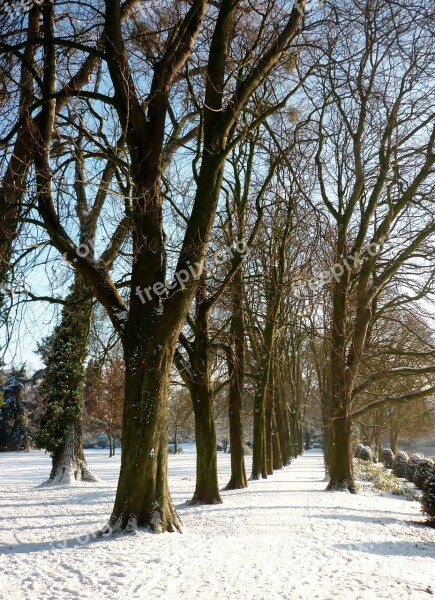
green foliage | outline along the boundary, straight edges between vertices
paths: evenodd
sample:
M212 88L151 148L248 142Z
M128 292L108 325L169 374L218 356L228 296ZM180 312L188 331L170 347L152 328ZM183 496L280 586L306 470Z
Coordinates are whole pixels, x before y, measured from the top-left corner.
M355 446L354 453L354 457L358 459L360 458L361 451L366 447L363 444L359 443Z
M29 401L25 394L25 391L28 381L24 368L18 369L13 369L6 374L5 381L1 389L0 416L0 451L14 451L27 450L31 445L31 425L29 417Z
M425 459L424 458L422 454L414 453L410 458L407 465L406 476L406 477L410 482L414 482L414 478L415 472L421 460Z
M84 295L84 289L77 282L68 299L69 303L65 304L60 324L55 328L50 338L46 339L39 349L46 366L42 380L41 387L44 403L44 409L40 418L39 428L36 438L36 446L53 454L62 446L68 423L77 419L81 416L84 374L83 365L88 335L91 310L91 301L76 302Z
M421 489L424 489L426 481L433 475L435 474L435 469L434 462L430 459L424 459L420 461L420 462L414 473L414 482L417 487Z
M360 460L367 461L373 461L373 453L370 447L369 446L365 446L362 444L358 444L355 448L354 453L354 457Z
M355 472L356 478L364 481L368 481L372 482L374 487L382 491L396 495L402 495L410 499L418 499L419 496L413 492L401 481L392 473L386 471L384 467L376 464L358 459L354 459Z
M435 525L435 473L433 473L429 479L425 482L424 487L423 493L421 498L422 512L428 516L430 521Z
M382 454L381 458L382 462L383 463L385 468L391 469L393 465L394 458L395 458L394 454L391 449L387 448L382 449Z
M392 467L394 475L401 478L406 478L407 474L407 466L409 461L409 457L405 452L399 451L396 456L393 462L393 467Z

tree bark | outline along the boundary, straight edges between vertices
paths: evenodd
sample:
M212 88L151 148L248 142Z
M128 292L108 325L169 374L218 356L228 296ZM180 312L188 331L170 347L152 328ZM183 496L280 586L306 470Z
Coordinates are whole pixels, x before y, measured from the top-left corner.
M195 421L195 436L197 449L196 472L196 488L191 503L217 504L222 502L219 491L218 481L216 436L214 414L213 392L211 383L210 362L210 346L208 325L209 311L204 296L205 278L203 277L197 291L196 299L195 337L193 341L189 342L183 338L184 345L188 352L188 359L184 359L178 351L175 358L175 363L190 392L193 406Z
M266 452L266 468L268 476L273 474L273 424L274 402L274 368L273 359L271 360L268 385L266 396L265 419L265 430Z
M216 433L213 409L214 407L212 390L207 381L192 384L191 391L195 417L195 434L197 450L196 475L196 485L194 494L191 503L214 504L222 503L219 491L217 465Z
M281 449L280 436L277 423L277 413L276 408L273 412L272 423L272 433L273 455L273 465L272 463L273 470L277 470L282 469L283 465L282 453Z
M174 436L174 454L177 455L178 453L178 421L177 419L175 423Z
M274 328L273 322L269 319L266 324L258 371L258 382L254 402L253 437L253 452L251 480L257 480L261 478L267 478L267 468L266 459L267 455L266 444L266 406L270 367Z
M241 268L235 275L232 284L232 311L231 334L231 346L227 355L229 379L229 421L231 456L231 477L225 489L242 489L247 487L247 479L245 466L243 436L243 424L242 420L245 367L245 326L243 310L243 276Z
M172 358L174 348L168 340L160 345L160 349L149 348L150 344L143 344L141 351L135 341L127 338L124 342L126 362L126 391L123 424L123 451L121 455L121 467L114 507L109 524L112 531L123 530L133 530L139 527L146 527L155 532L181 530L181 523L175 511L169 494L167 477L168 447L167 418L169 386Z

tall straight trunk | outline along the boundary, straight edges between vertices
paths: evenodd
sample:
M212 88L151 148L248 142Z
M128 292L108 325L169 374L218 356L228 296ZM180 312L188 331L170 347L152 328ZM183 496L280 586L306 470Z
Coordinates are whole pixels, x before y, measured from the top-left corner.
M222 502L219 491L218 481L216 436L214 412L213 392L211 382L210 345L208 325L209 311L204 296L205 280L203 276L196 295L195 339L191 342L187 342L182 338L188 349L188 359L183 358L177 351L175 358L175 363L181 376L188 387L192 400L195 422L195 435L197 451L196 470L196 488L191 503L217 504ZM189 365L185 364L189 359Z
M355 493L356 489L354 479L352 453L351 391L348 384L347 372L349 368L346 359L347 340L348 296L349 273L344 273L339 281L335 283L333 297L330 374L331 378L330 430L331 436L330 440L329 467L330 480L326 489L341 489ZM342 239L338 245L340 255L346 255L346 245Z
M390 445L391 449L394 454L397 454L398 448L398 432L397 427L393 425L393 426L390 427L389 435L390 439Z
M51 453L52 465L48 483L73 483L80 480L91 481L98 481L89 469L84 458L82 434L82 415L84 370L83 366L86 350L92 311L92 299L86 299L87 289L80 276L76 275L72 290L63 309L60 323L54 331L44 352L46 367L42 385L45 396L45 405L40 424L40 429L37 436L37 444Z
M351 419L347 412L345 407L338 407L335 411L334 420L332 426L332 445L331 452L330 481L328 485L328 489L341 489L350 491L351 493L355 493L355 487L353 471L352 458L351 429L352 424Z
M258 382L254 402L253 437L253 452L251 480L257 480L261 478L267 478L267 468L266 459L267 455L266 446L266 406L273 340L274 328L273 322L268 320L264 333L264 339L261 350L260 363L258 371Z
M242 414L243 408L243 384L244 374L243 355L237 352L237 343L233 355L228 361L228 368L230 376L229 393L229 423L230 437L231 459L231 477L225 489L242 489L247 487L247 480L244 455Z
M272 359L270 366L268 388L266 394L265 421L266 458L266 468L268 476L273 474L273 420L274 404L274 365Z
M109 445L109 456L110 458L114 456L114 436L113 436L111 424L109 423L108 431Z
M245 365L245 326L243 310L243 277L241 269L235 274L232 284L232 311L231 334L231 346L228 350L227 356L229 379L229 421L231 456L231 477L225 489L242 489L247 487L247 479L245 466L243 436L243 425L242 421Z
M192 501L194 503L217 504L222 502L219 491L218 480L216 437L213 395L211 380L211 367L210 344L208 324L209 312L207 306L204 302L204 291L205 281L203 277L199 286L197 296L197 307L195 339L192 345L191 364L193 378L189 387L192 398L195 421L195 432L197 451L196 486Z
M298 457L298 438L297 415L297 408L296 404L297 400L294 396L291 401L290 414L290 450L292 459Z
M212 390L207 381L193 383L191 390L195 419L195 434L197 451L196 472L196 485L194 494L191 503L218 504L222 502L219 491L218 483L217 460L216 435L214 417L214 407Z
M281 449L280 436L277 423L277 412L275 407L273 412L272 423L272 434L273 456L273 465L272 463L273 470L277 470L282 469L283 465L283 460L282 453Z
M174 453L177 454L178 454L178 422L176 419L174 434Z
M373 417L374 424L373 425L374 452L375 463L381 461L382 443L382 412L377 411Z
M329 395L325 394L322 398L322 404L321 408L322 416L323 440L324 464L327 477L329 474L331 462L332 438L331 428L330 407L329 408L330 399Z
M288 403L286 399L286 391L284 383L284 374L281 374L278 390L277 401L275 408L276 416L276 421L279 440L280 454L283 465L287 465L291 462L290 441L289 411L288 407Z

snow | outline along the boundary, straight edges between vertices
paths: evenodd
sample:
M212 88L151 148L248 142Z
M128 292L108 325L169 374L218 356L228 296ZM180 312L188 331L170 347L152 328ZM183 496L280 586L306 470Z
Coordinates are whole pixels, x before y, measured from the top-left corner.
M322 456L319 450L311 450L267 480L250 482L248 490L222 491L223 504L210 506L185 505L193 494L195 483L195 454L191 452L169 456L170 484L173 499L183 523L184 534L170 533L155 535L141 531L135 534L98 538L94 534L110 516L119 467L119 456L109 460L104 450L89 450L86 454L90 468L103 479L101 483L79 483L75 486L37 487L49 474L50 458L41 452L0 454L0 597L10 600L108 599L223 600L333 599L347 600L370 599L427 599L435 589L435 529L424 526L419 504L399 497L381 495L365 485L361 494L354 495L325 491ZM220 483L224 486L229 478L230 456L219 452ZM246 457L249 470L251 457Z

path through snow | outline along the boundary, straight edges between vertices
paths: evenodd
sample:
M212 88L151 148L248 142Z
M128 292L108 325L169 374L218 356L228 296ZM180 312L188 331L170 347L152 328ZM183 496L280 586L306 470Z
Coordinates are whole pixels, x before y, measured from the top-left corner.
M248 490L222 492L224 504L217 506L185 506L194 489L195 454L170 456L170 482L173 498L183 522L184 534L154 535L142 532L137 535L95 540L89 535L100 527L110 514L119 466L119 459L108 459L102 451L89 451L88 461L92 470L105 480L101 483L78 485L74 487L35 488L49 473L49 458L42 453L0 454L0 597L9 600L106 600L110 599L185 600L290 600L428 599L435 590L435 530L423 526L418 503L391 496L383 497L367 490L356 496L341 492L325 492L322 454L313 449L267 480L250 482ZM219 454L220 483L224 486L229 476L229 455Z

